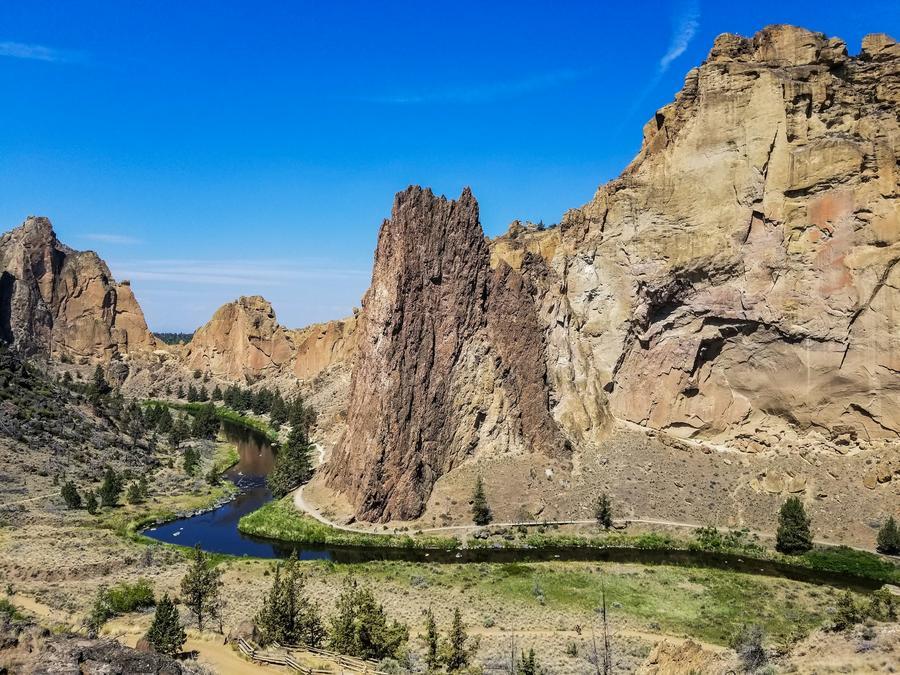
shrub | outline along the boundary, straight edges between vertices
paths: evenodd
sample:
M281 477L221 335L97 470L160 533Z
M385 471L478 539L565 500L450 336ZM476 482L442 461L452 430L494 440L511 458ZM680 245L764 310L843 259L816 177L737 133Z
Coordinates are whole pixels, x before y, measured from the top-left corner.
M753 672L765 666L768 661L768 656L763 644L764 634L761 627L754 625L745 626L732 637L731 646L738 655L745 670L749 672Z

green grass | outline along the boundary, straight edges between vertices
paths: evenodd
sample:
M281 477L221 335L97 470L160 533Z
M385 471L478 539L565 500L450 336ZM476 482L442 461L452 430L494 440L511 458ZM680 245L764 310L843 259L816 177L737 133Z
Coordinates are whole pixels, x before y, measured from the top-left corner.
M716 644L727 645L731 636L745 624L761 624L772 642L808 631L824 624L838 591L789 580L712 569L657 565L649 566L578 562L487 564L420 564L382 561L352 565L323 565L322 570L328 575L342 575L350 571L374 588L396 587L400 594L427 594L437 598L459 596L459 602L512 616L536 618L548 611L567 614L570 628L579 623L589 628L601 604L604 589L613 627L624 618L646 629L676 635L688 635Z
M422 548L450 550L460 547L460 543L457 539L449 537L359 533L340 530L324 524L299 512L293 507L290 496L281 500L270 502L256 511L241 518L238 528L244 534L296 543L315 545Z
M211 486L202 494L188 494L169 497L159 497L157 502L148 502L136 505L126 505L101 509L97 516L91 516L91 524L111 530L122 536L130 538L139 537L137 531L150 524L172 520L180 513L206 509L233 494L238 489L231 483L226 481L217 486Z
M219 441L217 444L213 461L213 468L217 474L221 474L239 462L240 456L235 445L227 442Z
M845 573L894 584L900 584L900 566L881 556L868 552L855 550L845 546L825 548L818 548L798 556L788 556L776 554L776 558L782 561L822 571Z

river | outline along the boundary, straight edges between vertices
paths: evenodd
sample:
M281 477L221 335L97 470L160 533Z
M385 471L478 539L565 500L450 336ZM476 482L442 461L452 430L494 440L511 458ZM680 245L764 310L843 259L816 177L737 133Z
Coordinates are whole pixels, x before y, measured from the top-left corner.
M423 563L514 563L564 560L695 566L789 578L794 580L869 591L880 587L880 583L852 575L817 571L770 561L750 559L737 555L697 551L647 550L631 548L611 548L563 547L552 549L519 549L487 548L452 551L384 547L294 546L289 543L262 539L241 534L238 530L238 520L273 499L264 479L273 466L275 451L264 434L247 426L223 421L222 431L226 439L237 447L240 461L224 474L241 490L234 499L213 510L144 529L141 534L161 542L191 547L198 544L208 552L263 558L284 558L296 550L299 558L305 560L322 559L342 563L358 563L376 560L393 560Z

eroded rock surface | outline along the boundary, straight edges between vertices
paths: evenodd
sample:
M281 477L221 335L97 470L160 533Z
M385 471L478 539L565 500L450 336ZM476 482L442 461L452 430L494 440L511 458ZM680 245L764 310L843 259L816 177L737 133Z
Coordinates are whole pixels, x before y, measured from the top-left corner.
M19 227L0 237L0 339L26 354L43 353L56 357L87 358L107 361L132 353L152 350L156 344L128 282L116 283L105 263L92 251L78 252L60 243L46 218L30 217Z
M361 518L378 520L407 519L419 516L435 480L481 448L489 447L495 452L525 452L536 448L551 454L564 453L564 442L549 413L548 392L544 386L543 335L525 279L505 264L491 271L489 246L480 227L478 205L468 188L457 201L435 196L428 190L412 187L396 196L391 218L382 225L376 250L372 284L363 301L349 404L347 432L329 465L328 482L347 494Z

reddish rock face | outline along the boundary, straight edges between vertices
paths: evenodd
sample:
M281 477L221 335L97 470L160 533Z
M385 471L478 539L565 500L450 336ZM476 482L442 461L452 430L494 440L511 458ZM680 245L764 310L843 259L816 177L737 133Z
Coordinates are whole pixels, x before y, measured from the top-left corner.
M142 312L127 282L116 283L105 263L93 252L74 251L58 241L49 220L31 216L21 226L0 237L0 339L27 354L40 352L56 356L80 357L107 360L138 351L154 349L155 341L148 329Z
M396 196L390 220L384 221L379 237L371 286L364 299L359 321L358 349L352 379L347 431L327 469L330 485L345 492L356 506L358 517L369 520L411 519L419 515L436 480L482 446L530 450L538 439L544 449L561 452L563 444L548 411L542 358L542 334L522 278L507 266L493 273L490 267L490 252L481 229L477 202L467 188L456 202L433 195L431 191L412 186Z

